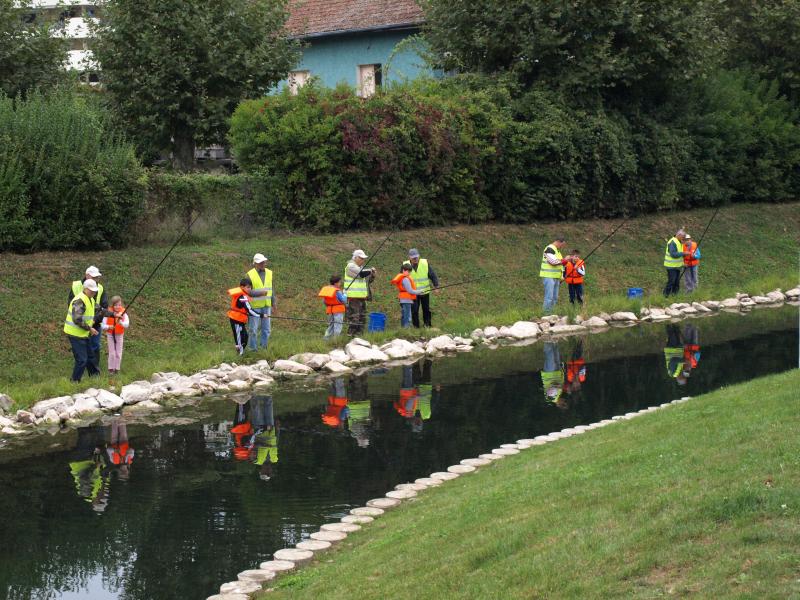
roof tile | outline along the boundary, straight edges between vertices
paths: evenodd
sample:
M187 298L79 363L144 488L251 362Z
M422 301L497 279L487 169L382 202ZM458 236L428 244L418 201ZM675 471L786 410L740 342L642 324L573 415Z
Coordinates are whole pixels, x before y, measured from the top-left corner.
M328 33L339 33L348 31L405 25L417 25L422 23L424 19L422 10L414 0L290 0L290 16L287 23L287 29L292 35L301 36Z

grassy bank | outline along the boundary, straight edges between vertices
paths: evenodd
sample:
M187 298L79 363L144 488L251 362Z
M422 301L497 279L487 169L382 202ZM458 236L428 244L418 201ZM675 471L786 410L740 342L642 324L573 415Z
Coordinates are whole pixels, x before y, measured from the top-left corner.
M417 500L389 513L342 542L342 551L326 556L324 561L280 581L270 598L309 597L338 598L498 598L659 597L664 595L710 597L793 597L800 592L800 460L799 419L794 391L800 383L800 371L796 370L714 392L667 410L524 452L438 488L425 491Z
M280 316L323 318L316 292L332 273L340 273L354 248L375 249L387 235L386 231L322 236L263 233L248 239L195 239L181 245L159 271L131 311L132 328L126 337L123 370L117 384L148 377L154 371L175 370L189 372L236 358L230 338L225 290L238 282L255 251L265 252L272 260ZM479 325L510 323L540 314L542 291L537 272L542 248L559 232L566 233L568 248L576 247L587 253L619 223L615 221L588 221L527 226L489 225L400 231L393 235L372 263L381 270L371 310L388 312L392 329L400 321L395 296L387 282L395 273L409 246L418 246L436 269L443 284L506 271L505 275L443 290L434 299L434 324L446 331L464 333ZM75 391L94 385L109 385L106 376L75 386L68 381L72 356L61 332L70 280L80 277L87 264L97 264L104 273L108 292L130 298L168 248L161 245L102 252L59 252L24 255L2 254L0 271L0 391L11 395L21 407L42 398ZM718 298L740 290L759 292L797 284L797 274L793 264L797 254L800 203L776 205L740 205L721 210L704 242L698 299ZM642 303L625 300L624 291L629 286L645 287L644 304L661 305L663 241L681 224L698 237L713 211L697 211L640 217L629 222L616 236L590 259L584 312L594 314L602 310L637 309ZM252 355L248 359L285 357L300 351L324 350L330 347L320 339L325 324L274 320L270 351ZM375 340L396 336L398 330L390 329ZM562 297L561 312L567 311Z

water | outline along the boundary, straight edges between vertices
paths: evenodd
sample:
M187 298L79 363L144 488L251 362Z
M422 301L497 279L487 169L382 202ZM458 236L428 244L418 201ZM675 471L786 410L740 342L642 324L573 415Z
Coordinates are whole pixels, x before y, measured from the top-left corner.
M656 325L519 348L485 351L373 373L311 391L288 390L241 405L223 398L158 417L161 426L107 419L97 425L0 449L0 593L9 598L164 599L206 597L239 572L270 558L273 551L300 541L318 527L394 487L507 442L597 420L798 366L797 311L783 309L699 319L673 326ZM555 370L542 376L543 367L564 364L570 383Z

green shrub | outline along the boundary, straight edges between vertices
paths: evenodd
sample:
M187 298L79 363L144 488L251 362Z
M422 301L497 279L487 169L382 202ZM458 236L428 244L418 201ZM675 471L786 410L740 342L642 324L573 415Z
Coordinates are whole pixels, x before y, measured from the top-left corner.
M144 173L131 145L116 137L108 126L105 116L82 98L70 92L61 91L48 96L33 93L23 100L0 96L0 138L3 154L0 169L0 249L27 250L85 247L102 248L125 243L130 227L143 209Z

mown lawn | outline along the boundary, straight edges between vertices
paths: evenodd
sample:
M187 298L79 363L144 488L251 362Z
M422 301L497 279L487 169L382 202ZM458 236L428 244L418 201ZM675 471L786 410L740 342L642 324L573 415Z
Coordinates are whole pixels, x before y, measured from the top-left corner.
M318 236L265 231L250 239L191 239L176 249L131 309L132 326L126 337L122 372L116 384L149 377L154 371L176 370L187 373L235 359L226 313L228 300L225 290L237 284L255 252L265 252L271 259L278 299L278 316L324 318L317 292L332 273L341 273L353 249L360 247L371 253L387 237L387 231ZM542 288L538 273L542 249L560 231L567 236L568 251L575 247L587 253L620 223L616 221L594 221L550 224L460 226L395 232L371 264L381 269L370 309L388 313L390 330L375 340L396 336L399 316L395 292L387 282L397 271L409 247L418 247L435 268L444 285L483 275L500 275L440 291L434 299L434 324L447 332L467 333L477 326L509 323L541 314ZM169 247L161 245L100 252L53 252L24 255L0 254L0 392L10 394L21 407L43 398L110 383L107 378L70 385L71 356L62 329L70 281L80 277L90 263L102 269L107 290L129 300ZM760 292L797 285L796 260L800 220L800 203L776 205L739 205L721 210L704 241L698 299L720 297L738 290ZM664 277L662 263L665 240L681 225L698 237L710 219L711 209L640 217L631 221L589 261L585 313L617 309L638 309L642 304L624 298L626 287L643 287L646 291L645 304L659 305ZM321 339L325 324L274 320L270 351L249 356L247 360L283 358L298 352L329 349ZM564 289L560 311L568 313Z
M394 598L601 598L614 597L791 598L800 596L800 409L796 393L800 372L795 370L700 396L687 403L520 453L426 492L351 535L334 551L320 555L321 562L279 580L269 598Z

